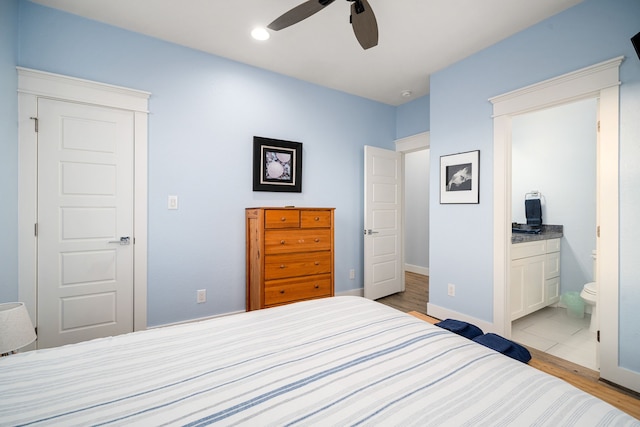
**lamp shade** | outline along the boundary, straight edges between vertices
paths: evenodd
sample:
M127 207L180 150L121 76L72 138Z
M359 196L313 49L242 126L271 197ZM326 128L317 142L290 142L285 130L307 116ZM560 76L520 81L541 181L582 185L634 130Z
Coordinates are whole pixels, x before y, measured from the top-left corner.
M16 302L0 304L0 354L10 353L31 343L36 339L35 331L27 310L24 303Z

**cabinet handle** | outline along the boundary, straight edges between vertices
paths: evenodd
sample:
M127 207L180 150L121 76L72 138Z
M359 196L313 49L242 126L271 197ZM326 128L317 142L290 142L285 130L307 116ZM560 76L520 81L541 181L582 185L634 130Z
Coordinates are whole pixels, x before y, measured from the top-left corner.
M280 269L284 269L287 267L284 265L280 265Z
M283 245L285 244L285 240L281 240L280 244Z

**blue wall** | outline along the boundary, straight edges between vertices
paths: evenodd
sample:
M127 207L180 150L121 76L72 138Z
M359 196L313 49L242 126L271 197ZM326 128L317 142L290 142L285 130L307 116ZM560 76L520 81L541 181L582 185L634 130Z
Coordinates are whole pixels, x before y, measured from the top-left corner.
M363 145L371 145L391 149L396 135L396 108L315 85L106 25L21 0L19 4L19 34L18 65L152 92L149 125L149 209L148 324L155 325L243 310L245 305L245 271L244 208L256 206L336 206L336 293L362 288ZM303 142L303 192L299 194L252 192L252 139L254 135ZM2 211L11 217L2 223L3 235L14 235L7 249L14 253L17 246L14 228L17 220L16 191L12 187L10 201ZM8 175L17 176L16 131L3 131L8 124L3 121L0 130L10 134L10 155ZM10 271L2 299L15 299L17 295L16 262L14 254ZM1 82L15 93L15 62L2 66ZM167 211L168 194L179 195L179 211ZM197 289L207 289L208 302L196 305ZM16 51L17 44L3 47L3 55ZM356 271L356 280L349 280L349 269ZM15 97L6 103L15 105Z
M425 132L429 130L430 118L430 96L426 95L406 103L397 107L396 120L396 138L400 139L406 137Z
M0 302L18 300L17 282L18 278L17 261L17 223L18 219L17 212L18 195L17 180L18 173L17 94L17 77L15 69L17 58L18 36L18 0L2 0L0 4L0 151L0 198L4 205L0 211L0 268Z
M446 154L480 149L480 205L438 205L438 179L433 179L431 186L430 303L492 323L493 305L493 196L493 135L492 108L489 98L621 55L627 56L620 69L620 160L620 350L621 366L640 372L640 283L640 247L637 243L640 238L637 220L640 216L640 193L637 188L640 177L640 170L637 165L640 154L640 120L640 63L629 39L640 30L640 2L636 0L588 0L542 22L431 76L431 107L430 132L432 156L431 165L433 171L439 170L439 157ZM456 298L447 297L447 283L456 284Z

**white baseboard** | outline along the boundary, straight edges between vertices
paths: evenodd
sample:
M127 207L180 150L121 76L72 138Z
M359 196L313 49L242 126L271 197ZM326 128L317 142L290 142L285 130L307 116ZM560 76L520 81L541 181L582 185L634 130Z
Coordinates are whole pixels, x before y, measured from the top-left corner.
M497 329L494 328L494 324L471 316L441 307L431 303L427 303L427 315L441 320L448 319L453 319L467 322L476 326L483 330L486 333L491 332L495 333Z
M340 292L335 293L335 296L354 296L363 297L364 295L364 290L363 288L360 288L356 289Z
M410 264L405 264L404 267L405 271L408 272L429 276L429 268Z
M183 321L164 324L152 326L148 326L147 329L152 329L161 328L169 326L179 325L184 324L193 323L201 321L208 320L221 317L225 317L231 315L247 312L245 310L232 312L211 316L194 319Z

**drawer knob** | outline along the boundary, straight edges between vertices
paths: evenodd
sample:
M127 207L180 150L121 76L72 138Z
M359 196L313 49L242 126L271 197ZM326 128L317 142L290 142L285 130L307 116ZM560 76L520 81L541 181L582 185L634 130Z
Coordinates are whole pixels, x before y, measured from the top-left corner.
M280 244L283 245L285 244L285 240L281 240Z
M280 294L284 294L285 292L285 290L280 290Z
M287 267L284 265L280 265L280 269L284 269Z
M319 221L320 219L320 218L316 216L314 219L315 221Z
M319 243L320 241L319 237L318 239L317 237L315 240L316 243Z
M314 288L317 289L319 289L319 285L317 284L315 284Z
M313 263L317 266L321 264L320 263L319 261L315 261L315 263Z
M286 217L281 217L281 221L284 222L286 221Z

